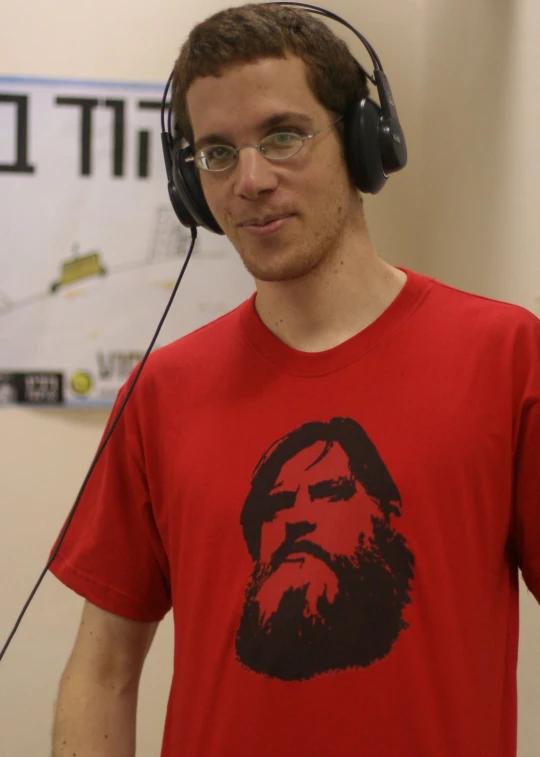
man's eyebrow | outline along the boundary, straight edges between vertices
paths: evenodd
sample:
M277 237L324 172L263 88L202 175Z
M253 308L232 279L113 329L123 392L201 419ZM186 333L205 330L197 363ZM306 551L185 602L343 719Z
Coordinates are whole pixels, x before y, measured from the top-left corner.
M257 130L261 131L293 121L302 123L310 127L313 125L313 119L305 113L290 111L283 111L272 115L265 119L256 126ZM194 148L195 152L210 144L230 144L229 138L220 133L213 133L200 137L195 143Z

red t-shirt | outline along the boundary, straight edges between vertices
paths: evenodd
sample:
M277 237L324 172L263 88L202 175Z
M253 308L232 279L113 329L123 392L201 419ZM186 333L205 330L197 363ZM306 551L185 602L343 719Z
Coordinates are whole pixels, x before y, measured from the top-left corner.
M52 571L71 588L107 611L142 621L159 620L173 607L175 630L174 673L163 744L163 757L516 757L516 671L518 636L518 566L530 590L540 599L540 322L522 308L466 294L409 271L407 283L393 303L373 324L340 346L320 353L302 353L283 344L259 321L252 297L230 314L152 354L91 480Z

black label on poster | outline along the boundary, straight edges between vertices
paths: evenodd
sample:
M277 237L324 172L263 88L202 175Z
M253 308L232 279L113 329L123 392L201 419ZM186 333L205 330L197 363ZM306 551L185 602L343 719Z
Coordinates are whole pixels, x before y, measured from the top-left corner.
M28 372L0 373L0 404L7 404L16 403L30 405L58 405L64 403L64 378L62 373L32 371Z

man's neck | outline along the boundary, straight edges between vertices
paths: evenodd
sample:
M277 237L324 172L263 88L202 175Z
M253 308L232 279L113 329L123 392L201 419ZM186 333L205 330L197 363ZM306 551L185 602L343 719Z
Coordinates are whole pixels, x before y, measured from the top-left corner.
M406 274L381 260L373 249L366 233L348 244L345 249L326 259L321 266L305 277L291 281L268 282L256 281L257 292L255 306L260 318L270 331L282 341L293 348L307 352L317 352L333 348L360 332L376 320L398 295L406 280Z

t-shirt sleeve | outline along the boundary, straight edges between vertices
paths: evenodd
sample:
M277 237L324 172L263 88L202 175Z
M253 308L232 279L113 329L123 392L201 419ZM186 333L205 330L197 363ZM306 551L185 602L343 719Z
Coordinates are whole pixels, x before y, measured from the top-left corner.
M50 568L51 572L68 587L102 609L131 619L150 622L161 620L170 608L170 581L168 561L154 515L145 471L140 430L137 420L136 401L134 395L129 400L90 477L59 550ZM123 398L122 389L111 413L103 438L106 434Z
M515 355L522 377L520 381L520 409L515 461L515 530L518 561L526 585L540 603L540 321L531 317L527 332L520 341L520 346Z

